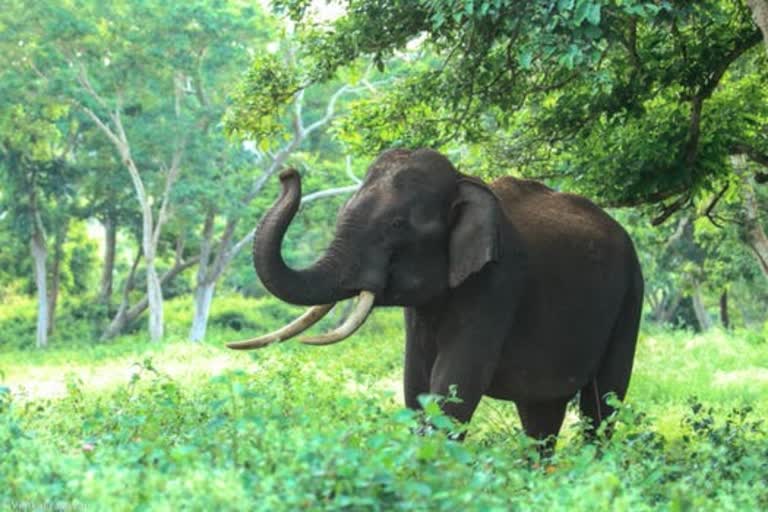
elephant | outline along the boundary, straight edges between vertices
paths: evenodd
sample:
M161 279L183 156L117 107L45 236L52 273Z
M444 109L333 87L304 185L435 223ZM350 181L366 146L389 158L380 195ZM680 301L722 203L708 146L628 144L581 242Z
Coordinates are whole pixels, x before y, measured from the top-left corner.
M308 344L323 345L342 341L362 325L373 306L403 306L405 329L404 397L407 408L420 409L420 394L448 395L454 385L460 400L442 403L443 413L468 424L482 396L515 402L526 435L553 444L562 425L568 402L579 395L579 407L591 431L614 411L605 396L610 392L623 401L628 388L641 315L644 281L635 248L627 232L599 207L584 197L558 192L537 181L504 176L489 184L458 171L445 155L431 149L391 149L380 154L370 166L361 186L339 211L334 238L325 252L314 264L300 270L288 268L281 255L282 239L301 202L300 174L291 168L280 173L282 193L261 221L254 239L253 263L265 289L287 303L312 306L303 316L277 331L258 338L227 344L232 349L255 349L299 335L324 316L336 302L358 296L357 305L340 327L329 333L300 340Z

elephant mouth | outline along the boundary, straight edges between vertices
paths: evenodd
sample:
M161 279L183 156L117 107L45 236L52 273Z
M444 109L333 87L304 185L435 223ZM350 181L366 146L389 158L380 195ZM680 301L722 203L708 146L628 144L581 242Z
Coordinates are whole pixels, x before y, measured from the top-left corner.
M251 350L265 347L274 343L282 342L292 338L302 333L321 320L333 307L335 303L312 306L302 315L293 321L277 330L256 338L227 343L227 347L236 350ZM337 343L349 337L361 327L369 315L376 301L376 293L366 290L361 290L357 297L356 306L344 322L335 329L327 333L317 336L311 336L299 339L300 343L319 346Z

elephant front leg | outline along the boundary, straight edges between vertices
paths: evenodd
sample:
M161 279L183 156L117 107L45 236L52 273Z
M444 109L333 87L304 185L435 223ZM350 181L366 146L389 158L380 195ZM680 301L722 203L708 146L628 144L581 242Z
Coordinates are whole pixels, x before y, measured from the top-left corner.
M540 442L538 449L541 458L550 458L554 453L558 435L564 419L569 398L563 398L540 402L517 402L516 406L526 435Z
M405 354L404 377L404 398L406 407L415 410L421 410L421 405L418 399L419 395L430 393L430 373L436 357L434 341L434 329L431 327L433 323L431 316L428 312L418 310L414 308L405 308L405 317L406 345Z
M510 279L503 275L486 272L471 279L452 292L452 299L442 310L436 333L437 354L430 375L430 393L449 396L454 385L458 400L448 400L442 405L443 412L463 424L470 421L482 397L488 390L499 366L504 342L513 321L517 303L517 287L513 287L514 294L507 289Z
M488 389L497 365L498 357L486 355L473 350L468 350L460 345L447 349L441 350L436 359L430 378L430 393L449 397L454 389L457 400L450 399L445 401L442 406L443 412L461 423L469 423L482 397Z

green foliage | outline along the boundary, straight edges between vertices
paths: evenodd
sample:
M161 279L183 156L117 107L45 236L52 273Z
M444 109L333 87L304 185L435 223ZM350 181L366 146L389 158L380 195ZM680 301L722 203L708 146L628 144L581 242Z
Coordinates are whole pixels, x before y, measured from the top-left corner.
M106 319L107 312L103 304L98 304L90 297L81 297L64 294L57 318L57 327L53 337L54 343L70 346L80 346L94 343L100 334L99 330ZM10 297L3 301L3 306L0 310L0 350L29 350L35 347L35 336L37 307L31 298Z
M130 335L107 345L50 348L45 354L10 350L0 355L0 444L5 452L0 464L0 504L80 503L109 510L144 508L160 509L291 510L299 509L409 510L610 509L637 510L682 509L759 510L768 506L768 495L762 483L768 467L768 435L764 423L768 383L761 371L768 363L765 351L736 336L660 332L642 337L628 405L619 408L615 437L596 446L583 443L570 413L554 460L538 463L534 443L522 436L513 404L484 399L464 443L450 442L442 429L415 434L424 420L402 407L393 390L399 390L402 363L401 316L398 311L377 311L358 335L344 343L320 349L287 342L248 355L220 348L236 332L216 328L209 345L193 345L180 341L159 346ZM283 307L272 301L246 301L232 297L213 316L239 310L265 331L282 321ZM424 399L428 423L450 430L454 426L441 413L433 396ZM173 301L169 306L169 324L179 322L188 301Z
M228 115L227 124L229 133L240 138L252 138L265 141L283 133L284 127L279 116L273 115L278 106L287 103L300 89L295 71L276 56L267 53L255 57L245 78L232 96L236 106Z
M326 80L358 56L389 64L392 83L384 92L352 104L350 115L337 126L340 136L356 153L371 155L391 146L428 146L450 150L475 146L495 162L467 166L468 171L481 174L494 164L496 174L520 173L548 177L563 187L600 198L603 203L627 205L658 203L672 197L685 205L702 200L723 186L731 172L728 157L736 147L748 146L765 155L767 149L762 133L766 124L765 53L758 47L762 39L746 4L724 0L685 2L633 0L577 0L521 2L494 0L375 2L347 0L345 14L327 26L315 24L304 1L283 1L279 7L300 22L303 52L312 57L304 75L308 82ZM398 74L399 59L390 58L398 52L406 62L408 73Z
M765 281L744 242L741 185L727 160L734 148L746 144L766 152L765 54L758 48L759 34L743 1L568 0L345 1L342 15L328 24L314 21L311 1L283 0L272 4L277 12L293 19L293 26L242 2L92 2L26 3L13 0L1 14L0 120L0 287L3 298L33 291L29 248L34 190L50 247L61 233L67 234L61 278L65 296L85 304L96 294L97 256L78 219L114 224L120 233L111 314L120 298L120 286L137 251L142 225L130 179L113 144L85 113L88 107L115 130L113 114L120 114L131 149L157 213L172 149L184 140L181 173L173 188L157 251L160 272L172 266L178 247L184 260L200 255L203 220L213 218L213 259L221 248L214 241L233 225L233 241L245 235L277 195L277 182L271 178L253 201L244 204L278 149L292 154L285 163L302 171L305 193L351 184L340 155L350 152L365 156L352 164L359 177L372 154L393 146L442 147L463 172L489 177L511 174L541 177L560 190L579 191L609 206L674 200L703 216L683 243L665 247L676 226L645 230L647 210L624 215L641 252L652 301L690 295L693 278L701 282L710 312L727 289L735 326L764 324ZM345 195L304 207L289 231L283 252L291 266L303 266L313 261L331 238L333 221ZM264 294L244 249L216 290L257 297ZM342 116L334 126L312 131L299 149L289 144L299 112L306 128L326 115L329 97L344 86L335 108ZM194 269L163 286L166 299L188 294L194 285ZM94 330L103 324L107 307L82 307ZM252 327L252 320L234 310L215 322ZM223 136L225 129L238 138L256 138L249 150ZM691 121L698 100L702 107L698 133ZM27 327L13 327L8 337L18 340ZM134 302L145 292L140 283L129 297ZM85 77L102 100L89 93ZM141 264L135 281L144 282Z
M74 295L83 295L89 290L93 289L97 275L98 263L98 244L88 235L85 223L79 222L69 228L66 241L63 245L63 250L61 284L63 290Z

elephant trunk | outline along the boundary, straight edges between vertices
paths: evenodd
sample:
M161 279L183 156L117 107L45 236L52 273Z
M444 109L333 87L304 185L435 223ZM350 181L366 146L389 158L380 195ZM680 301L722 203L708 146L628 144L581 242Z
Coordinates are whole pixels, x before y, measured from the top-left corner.
M323 256L310 267L300 270L295 270L288 267L282 257L281 248L283 237L299 206L301 197L301 179L296 169L289 169L279 173L282 189L280 196L263 218L257 229L253 246L253 260L255 269L264 286L273 294L282 300L296 305L326 305L356 295L356 290L344 290L340 284L342 265L341 255L345 253L340 246L341 243L337 237Z

